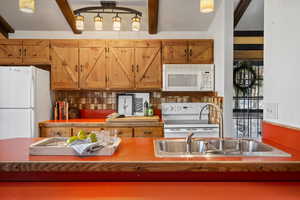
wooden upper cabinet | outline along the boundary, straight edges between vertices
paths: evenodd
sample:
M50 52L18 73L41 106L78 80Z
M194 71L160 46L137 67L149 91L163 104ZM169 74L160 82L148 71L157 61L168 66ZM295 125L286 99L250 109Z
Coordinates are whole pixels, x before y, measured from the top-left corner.
M106 54L105 41L97 40L82 40L84 41L79 41L79 53L80 71L79 75L80 77L79 82L80 88L85 89L105 89L106 87Z
M125 42L119 41L114 41L109 44L108 57L107 72L108 70L108 87L111 89L133 89L135 85L134 82L134 48L129 46L131 46L131 42L123 41ZM128 47L123 47L123 46L127 46Z
M213 40L165 40L161 43L163 43L163 63L166 64L213 64L214 61L213 56L214 52L213 51Z
M23 40L23 64L48 64L50 63L49 58L50 53L49 52L49 40Z
M190 41L189 42L189 63L194 64L212 64L214 63L213 40L192 40Z
M139 89L160 89L162 84L161 77L162 66L161 61L161 50L160 45L156 47L136 48L135 49L135 62L136 66L135 79L136 88Z
M163 46L163 63L166 64L184 64L188 63L188 58L187 54L188 48L188 42L185 40L166 40L162 42Z
M51 83L52 89L78 89L78 69L79 71L78 60L79 56L78 55L79 50L78 47L78 41L74 40L51 40L51 48L50 50L52 67L51 65Z
M22 64L22 40L0 40L0 64L5 65L17 65Z

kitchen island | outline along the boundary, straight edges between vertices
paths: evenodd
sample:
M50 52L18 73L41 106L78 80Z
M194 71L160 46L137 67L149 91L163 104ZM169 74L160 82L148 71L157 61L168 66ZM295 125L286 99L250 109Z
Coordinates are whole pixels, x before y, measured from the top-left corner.
M264 142L291 154L291 157L214 157L180 158L159 158L154 155L153 141L156 138L123 138L120 146L113 156L93 157L63 156L29 156L29 146L36 141L41 140L41 138L27 139L19 138L21 139L12 139L0 140L0 179L10 181L108 181L126 181L130 180L149 181L161 180L168 181L180 181L178 180L194 181L215 180L219 181L262 180L300 180L300 152L293 149L265 139Z

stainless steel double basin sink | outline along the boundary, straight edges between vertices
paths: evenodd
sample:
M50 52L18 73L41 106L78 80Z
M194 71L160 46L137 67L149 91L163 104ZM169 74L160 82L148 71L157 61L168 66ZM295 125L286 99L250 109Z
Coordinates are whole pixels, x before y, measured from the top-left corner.
M291 155L285 152L271 146L255 140L253 139L217 139L193 139L189 145L185 139L159 139L154 141L154 145L155 155L158 157L213 157L236 156L257 156L284 157L290 157Z

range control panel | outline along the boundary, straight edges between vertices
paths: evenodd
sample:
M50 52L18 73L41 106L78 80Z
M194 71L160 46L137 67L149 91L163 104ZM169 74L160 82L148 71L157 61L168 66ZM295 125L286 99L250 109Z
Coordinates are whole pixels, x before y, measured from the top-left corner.
M206 106L206 103L163 103L162 106L162 114L165 115L199 115L200 110L205 106ZM203 114L207 114L208 113L208 109L203 110Z

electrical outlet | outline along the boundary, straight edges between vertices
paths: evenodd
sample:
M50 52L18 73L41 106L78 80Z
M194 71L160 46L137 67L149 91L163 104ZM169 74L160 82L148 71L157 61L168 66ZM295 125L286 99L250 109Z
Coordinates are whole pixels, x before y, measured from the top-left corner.
M278 108L279 104L277 103L265 103L264 107L266 108L264 110L265 114L265 118L268 119L272 119L277 120L278 118Z

